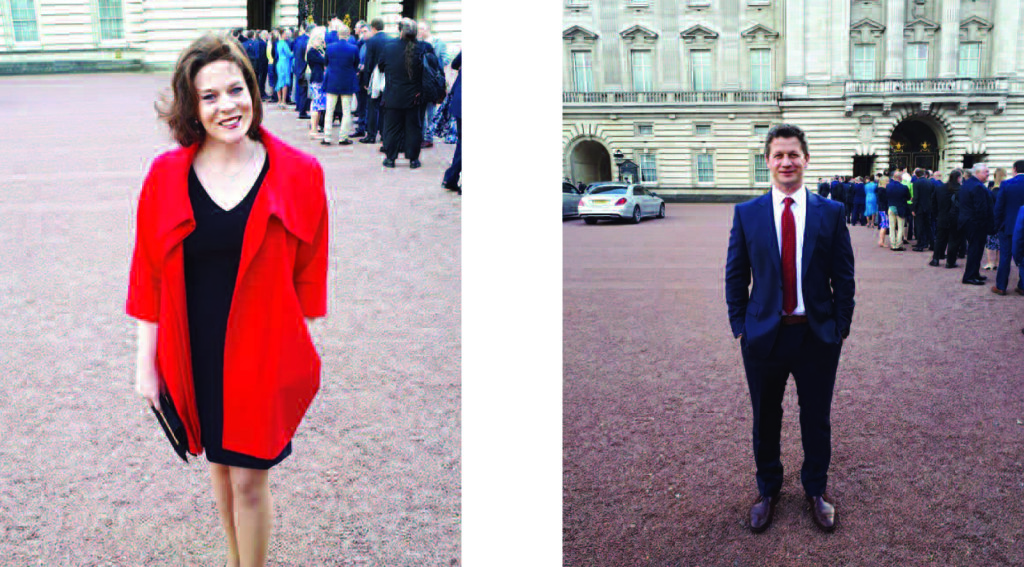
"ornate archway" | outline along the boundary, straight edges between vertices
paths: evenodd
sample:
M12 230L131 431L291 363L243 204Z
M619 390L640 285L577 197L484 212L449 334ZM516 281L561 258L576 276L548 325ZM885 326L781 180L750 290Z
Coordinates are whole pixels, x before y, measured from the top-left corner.
M587 184L599 181L608 181L613 179L612 174L611 156L608 149L600 142L591 138L582 138L568 148L568 156L570 176L574 183L582 182Z

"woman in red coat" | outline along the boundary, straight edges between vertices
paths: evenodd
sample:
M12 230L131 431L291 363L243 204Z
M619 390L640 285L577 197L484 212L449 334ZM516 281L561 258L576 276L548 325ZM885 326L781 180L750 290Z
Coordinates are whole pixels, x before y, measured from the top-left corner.
M320 361L307 329L307 320L326 315L328 216L322 168L313 157L295 150L260 127L262 112L256 76L244 52L233 40L207 34L182 52L172 78L173 99L158 109L181 147L158 156L149 169L139 199L137 232L126 311L138 321L137 391L159 410L159 391L167 392L185 425L190 453L207 455L220 516L227 538L229 567L264 565L271 528L272 504L268 483L269 469L291 454L291 439L319 387Z

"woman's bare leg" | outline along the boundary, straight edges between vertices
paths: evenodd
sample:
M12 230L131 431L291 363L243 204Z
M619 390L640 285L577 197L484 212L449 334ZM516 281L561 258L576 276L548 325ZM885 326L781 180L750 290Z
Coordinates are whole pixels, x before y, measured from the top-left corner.
M225 533L228 546L228 560L227 567L240 567L239 552L234 519L234 512L232 488L229 467L215 463L210 463L211 477L216 501L221 522Z
M311 111L310 130L310 138L318 138L317 127L319 119L320 111Z
M269 488L269 470L260 470L230 467L230 474L234 500L235 523L241 567L264 567L266 559L272 525L272 500Z

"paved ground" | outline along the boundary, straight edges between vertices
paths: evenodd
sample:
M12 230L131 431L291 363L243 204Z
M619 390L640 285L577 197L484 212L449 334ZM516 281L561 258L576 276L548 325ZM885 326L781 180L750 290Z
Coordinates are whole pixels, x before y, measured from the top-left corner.
M6 566L221 566L225 556L205 459L184 466L171 451L144 402L134 394L134 322L123 314L133 230L133 209L148 162L171 143L164 126L156 121L152 101L169 82L169 75L113 74L0 78L0 395L0 563ZM330 317L312 328L324 365L322 389L294 440L294 453L270 475L276 506L270 566L386 565L391 566L450 565L458 562L460 471L460 200L438 186L455 146L442 144L424 152L422 169L410 171L402 158L398 169L384 171L376 146L324 147L310 143L293 113L271 109L264 124L293 144L315 154L325 168L332 218Z
M573 566L820 565L1024 565L1024 393L1021 363L1024 296L995 296L985 287L960 285L961 271L929 267L924 253L893 253L875 245L876 234L861 227L851 228L856 260L857 302L851 334L843 349L833 408L833 459L829 489L836 502L839 526L833 535L819 534L805 508L798 475L802 458L795 391L791 381L784 404L783 451L786 483L772 528L758 536L748 531L748 511L756 493L750 436L751 409L738 346L730 333L724 296L724 268L732 205L668 205L668 218L631 225L564 223L564 564Z

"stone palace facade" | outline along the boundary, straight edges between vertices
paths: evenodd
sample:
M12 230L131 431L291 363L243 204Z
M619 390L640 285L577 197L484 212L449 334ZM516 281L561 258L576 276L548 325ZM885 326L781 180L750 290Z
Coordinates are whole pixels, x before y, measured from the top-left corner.
M0 73L90 71L133 69L159 69L172 67L180 51L205 30L221 31L232 28L294 26L298 24L299 0L0 0ZM436 36L447 42L453 54L461 48L461 0L365 0L363 5L367 18L382 17L392 33L403 13L429 21Z
M563 0L563 175L575 183L619 178L619 164L636 164L637 179L665 197L736 200L765 191L770 178L763 156L764 137L771 125L788 122L806 130L811 156L805 180L811 184L834 174L867 175L896 165L948 170L980 161L1005 168L1024 156L1024 2L1020 0Z

